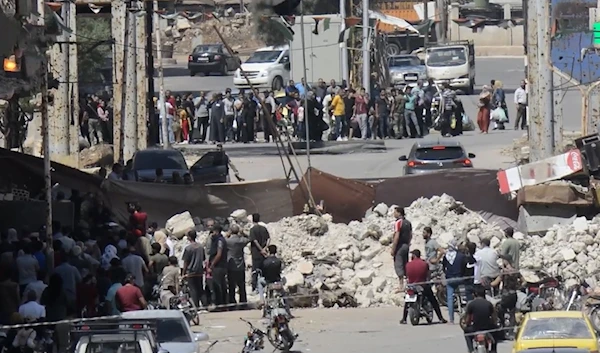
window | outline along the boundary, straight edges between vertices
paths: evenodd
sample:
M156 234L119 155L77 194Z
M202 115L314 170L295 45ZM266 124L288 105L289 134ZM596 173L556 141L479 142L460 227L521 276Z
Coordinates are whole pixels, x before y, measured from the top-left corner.
M460 147L435 146L437 147L420 148L415 151L415 160L429 160L438 161L459 159L464 158L465 154L464 150Z
M417 66L421 65L421 64L420 60L416 57L393 57L389 58L389 67L398 67L413 66Z
M157 339L158 343L175 342L193 342L183 318L173 318L171 319L159 319L157 322Z
M274 62L278 59L282 52L283 51L277 50L275 51L257 51L252 54L245 63L270 63Z
M545 318L541 319L532 319L528 320L521 336L521 339L526 340L562 339L593 339L593 336L588 326L584 320L580 318Z
M86 353L141 353L141 348L137 342L106 342L98 343L91 342L87 344Z
M195 47L195 48L193 52L194 54L205 53L222 53L221 47L220 46L210 45L202 45Z
M147 153L140 153L136 154L134 162L135 168L137 170L147 170L161 168L164 170L171 169L183 170L187 170L187 165L183 157L180 153L176 152L172 153L162 153L164 152L154 153L151 152Z
M201 168L226 165L228 164L228 158L225 152L219 152L215 151L213 152L208 152L199 159L194 165L194 167Z
M456 66L463 65L467 63L466 53L465 48L461 47L451 47L449 48L435 49L427 51L427 65L433 67L452 66Z

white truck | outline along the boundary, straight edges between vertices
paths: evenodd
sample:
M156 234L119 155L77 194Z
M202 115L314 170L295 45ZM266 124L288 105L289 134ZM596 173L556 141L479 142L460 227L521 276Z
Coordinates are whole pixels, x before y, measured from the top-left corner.
M438 44L426 49L425 62L427 73L427 77L433 79L436 84L449 83L453 89L459 89L467 94L473 94L475 83L475 53L473 41L457 41L444 44Z
M239 89L247 89L251 88L246 79L246 75L252 86L256 88L267 88L277 92L282 89L288 82L290 78L290 62L289 45L277 47L267 47L261 48L254 52L245 62L241 64L241 71L238 67L234 74L233 81L234 86Z

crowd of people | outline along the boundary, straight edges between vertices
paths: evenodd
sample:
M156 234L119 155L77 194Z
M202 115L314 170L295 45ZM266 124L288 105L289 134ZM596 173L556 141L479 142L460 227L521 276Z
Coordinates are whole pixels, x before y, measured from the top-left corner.
M425 255L423 259L420 249L410 249L413 236L411 223L405 216L404 209L397 207L394 211L396 219L394 226L394 235L391 253L402 291L407 287L419 285L423 288L423 294L431 304L440 322L454 324L454 307L450 304L448 308L448 321L442 316L439 303L432 289L433 285L440 284L443 278L446 289L446 296L448 303L452 303L455 293L462 287L469 302L466 309L465 336L469 352L473 352L473 333L491 330L497 333L496 317L504 317L504 313L515 308L517 301L517 291L520 285L521 277L519 273L520 246L518 240L513 238L514 231L511 227L505 230L506 238L501 245L499 253L490 247L490 238L482 238L479 250L475 243L468 241L459 245L452 239L445 250L433 237L431 227L425 227L422 235L425 242ZM493 305L486 299L486 294L494 294L499 292L501 296L500 304L501 312L497 312ZM407 314L407 306L405 306L401 324L406 324ZM501 258L503 267L498 264ZM492 352L496 347L494 342Z
M243 234L238 225L231 225L226 232L212 219L203 223L210 236L206 244L197 243L197 230L190 230L186 235L189 242L180 258L175 257L175 238L169 237L164 229L159 228L156 223L148 224L148 216L138 204L128 204L130 219L127 227L121 227L114 223L98 222L94 224L108 224L102 228L84 226L87 215L79 214L81 221L75 229L53 222L53 238L47 238L43 229L38 232L10 229L2 233L0 248L0 290L3 300L0 306L0 324L17 324L35 322L54 322L79 317L92 317L106 315L118 315L123 312L146 309L152 299L167 308L172 307L170 299L180 294L181 284L188 285L191 299L196 308L226 308L247 303L244 248L249 245L251 249L253 270L252 290L264 290L263 284L281 281L282 262L277 256L277 247L271 243L268 231L260 222L260 215L255 213L252 217L254 223L248 235ZM68 336L68 327L66 332L58 333L58 347L65 347ZM154 285L159 285L159 298L152 298ZM13 330L10 334L17 335L20 330ZM77 205L85 209L81 201ZM264 283L259 284L259 275Z

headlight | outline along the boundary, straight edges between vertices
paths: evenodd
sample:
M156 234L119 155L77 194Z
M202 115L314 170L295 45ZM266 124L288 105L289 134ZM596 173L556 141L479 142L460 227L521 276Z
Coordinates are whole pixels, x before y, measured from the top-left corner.
M261 77L267 77L269 73L267 72L269 71L261 71L260 76Z

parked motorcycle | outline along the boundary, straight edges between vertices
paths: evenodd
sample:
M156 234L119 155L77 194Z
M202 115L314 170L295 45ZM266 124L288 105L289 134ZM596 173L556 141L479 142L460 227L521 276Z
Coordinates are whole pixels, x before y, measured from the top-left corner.
M568 311L571 310L581 310L583 305L582 301L582 297L587 294L587 291L590 286L586 281L576 276L577 283L571 286L567 292L568 296L568 301L564 310Z
M563 301L562 286L562 277L558 276L554 277L543 274L543 275L547 276L536 282L526 282L524 285L527 298L527 303L530 311L543 311L554 310L561 307L560 302Z
M248 321L241 318L240 319L248 324L250 328L244 340L244 345L243 349L241 353L249 353L260 350L264 349L264 338L266 333L255 327Z
M198 310L191 300L188 282L184 279L181 284L179 293L175 296L170 299L169 302L170 309L176 309L181 310L184 314L187 320L194 325L199 325L199 319Z
M489 333L485 333L487 334L477 334L473 336L473 343L474 351L477 353L488 353L491 351L491 347L492 341L493 339Z
M283 284L278 282L267 285L267 294L265 302L266 313L269 320L267 332L267 336L270 342L275 348L285 352L289 351L292 347L297 337L292 331L289 324L290 318L286 309L283 294Z
M423 316L426 320L429 325L433 322L433 307L431 303L426 298L423 293L423 287L419 285L408 285L405 298L405 304L408 308L408 316L410 321L413 326L417 326Z

